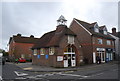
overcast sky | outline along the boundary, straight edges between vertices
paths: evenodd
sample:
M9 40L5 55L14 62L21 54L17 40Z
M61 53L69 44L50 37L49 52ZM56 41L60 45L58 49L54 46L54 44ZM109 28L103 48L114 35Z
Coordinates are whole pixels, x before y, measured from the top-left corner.
M118 2L110 1L112 2L105 1L107 2L98 2L98 0L64 0L66 1L58 2L36 2L2 2L2 5L0 4L2 7L2 15L0 12L0 15L3 17L0 19L0 23L2 20L2 47L4 50L7 45L10 37L19 33L23 35L21 36L28 36L33 35L36 37L40 37L45 33L56 29L57 24L56 20L58 19L60 15L62 15L68 20L67 24L68 28L71 22L72 22L73 18L77 18L77 19L85 21L90 23L97 22L99 26L106 25L106 28L107 26L109 32L111 32L112 27L116 27L118 32Z

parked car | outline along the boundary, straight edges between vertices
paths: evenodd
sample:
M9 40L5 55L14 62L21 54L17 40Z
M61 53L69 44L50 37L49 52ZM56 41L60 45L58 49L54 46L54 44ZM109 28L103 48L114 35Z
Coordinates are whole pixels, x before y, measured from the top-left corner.
M23 63L27 62L25 61L27 60L23 58L19 58L18 61L18 62Z

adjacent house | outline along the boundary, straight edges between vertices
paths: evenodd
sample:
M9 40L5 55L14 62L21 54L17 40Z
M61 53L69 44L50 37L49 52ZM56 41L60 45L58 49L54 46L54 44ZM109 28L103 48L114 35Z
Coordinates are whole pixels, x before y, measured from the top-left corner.
M9 57L12 58L16 59L17 58L24 58L28 60L32 59L31 55L32 53L31 49L34 44L38 41L38 38L34 38L34 36L32 35L29 37L25 37L20 35L22 34L16 34L18 35L13 35L13 37L10 37L9 42Z
M67 20L61 15L57 21L58 25L57 24L56 30L49 32L44 34L33 47L32 50L33 50L32 63L38 65L48 66L57 67L71 67L80 66L80 65L83 61L83 55L81 47L81 45L78 40L77 35L70 29L66 26L66 22Z
M99 26L97 22L92 23L88 23L77 19L75 17L71 23L70 27L70 31L71 30L75 33L80 45L81 45L82 50L84 59L87 59L88 61L88 63L96 63L96 56L99 56L101 58L101 62L110 61L114 60L115 52L114 54L115 50L115 39L109 35L107 29L105 25L103 26Z
M120 32L118 32L117 33L116 28L112 28L112 33L108 33L115 39L115 52L116 56L115 54L115 58L117 61L119 56L120 58Z

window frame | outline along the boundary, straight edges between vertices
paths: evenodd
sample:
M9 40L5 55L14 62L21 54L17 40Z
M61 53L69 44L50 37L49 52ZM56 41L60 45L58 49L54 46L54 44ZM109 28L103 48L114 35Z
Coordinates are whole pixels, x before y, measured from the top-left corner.
M107 40L106 43L107 45L111 45L111 40Z
M54 55L55 51L55 48L53 47L49 47L49 55Z
M45 49L44 48L40 48L40 55L45 55Z
M37 54L37 49L34 49L33 51L33 55L36 56Z
M102 38L98 38L97 41L98 44L103 44L103 39Z
M75 42L75 37L71 35L68 35L68 43L71 44L75 44L75 43L74 40ZM71 39L72 39L72 40L71 41Z

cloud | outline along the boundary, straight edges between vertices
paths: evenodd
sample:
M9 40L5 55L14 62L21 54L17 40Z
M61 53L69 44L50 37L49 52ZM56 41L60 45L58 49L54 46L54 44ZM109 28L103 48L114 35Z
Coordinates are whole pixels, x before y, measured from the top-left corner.
M10 37L10 36L15 35L18 33L20 33L25 36L30 36L31 34L35 36L36 37L40 37L45 33L56 29L57 24L56 20L58 19L60 15L64 15L67 20L68 20L67 25L69 26L73 18L77 18L84 21L92 23L93 22L98 22L99 25L106 25L109 31L110 31L113 26L117 27L117 2L98 2L95 0L74 0L68 1L70 0L66 0L63 2L6 2L2 3L2 31L3 49L6 46Z

